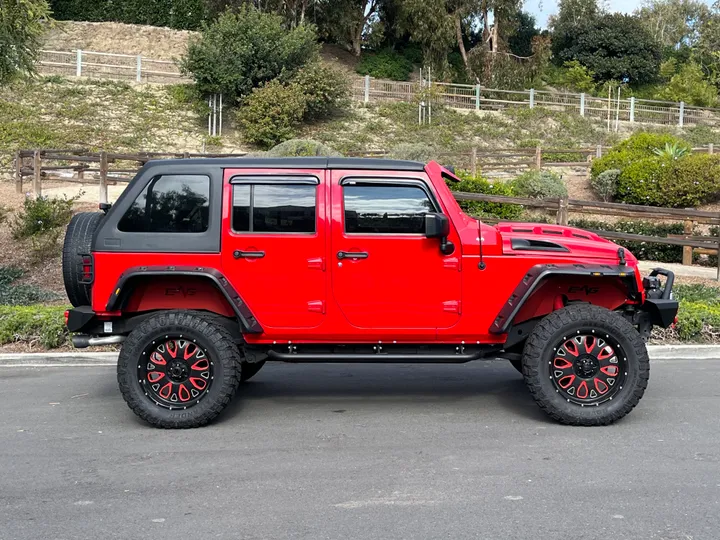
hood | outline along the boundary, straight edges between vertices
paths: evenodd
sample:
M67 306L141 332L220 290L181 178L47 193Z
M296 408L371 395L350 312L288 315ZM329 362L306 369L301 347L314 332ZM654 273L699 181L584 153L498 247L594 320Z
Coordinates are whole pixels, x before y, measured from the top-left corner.
M608 259L618 262L618 252L620 246L591 232L571 227L533 223L521 223L510 222L499 223L496 227L502 238L503 253L507 255L540 255L544 253L556 257L566 256L576 258ZM635 263L636 259L625 249L626 261Z

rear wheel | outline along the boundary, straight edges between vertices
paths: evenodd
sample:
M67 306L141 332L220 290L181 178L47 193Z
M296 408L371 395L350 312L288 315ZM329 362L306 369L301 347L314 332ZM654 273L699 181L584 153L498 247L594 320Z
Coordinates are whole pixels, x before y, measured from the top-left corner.
M64 284L69 301L75 307L91 304L91 283L92 279L90 254L93 235L105 214L95 212L83 212L74 215L67 228L62 254L62 270Z
M241 383L247 381L259 372L261 368L265 365L265 360L260 362L242 362L241 367L241 378L240 376Z
M187 428L203 426L218 416L231 400L239 384L241 356L231 334L208 315L192 311L168 311L156 314L146 320L130 333L119 356L117 372L120 390L127 404L138 416L154 426L164 428Z
M649 379L649 361L644 341L634 327L619 314L593 305L570 305L551 313L536 326L527 341L523 355L524 378L534 399L550 416L561 423L575 425L607 425L623 417L635 407L643 395Z

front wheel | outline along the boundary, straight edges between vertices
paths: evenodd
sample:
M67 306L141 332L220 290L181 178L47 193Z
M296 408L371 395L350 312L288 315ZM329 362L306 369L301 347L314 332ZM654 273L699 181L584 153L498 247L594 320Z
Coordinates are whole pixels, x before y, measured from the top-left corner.
M558 422L571 425L607 425L625 416L636 406L643 395L649 379L649 360L644 342L634 327L620 315L601 307L585 304L575 304L555 311L538 323L526 342L523 356L524 378L533 397L540 407Z
M231 334L208 314L191 311L167 311L151 316L130 333L122 348L118 361L117 374L120 390L127 404L138 416L154 426L164 428L189 428L203 426L219 415L231 400L239 384L241 356Z

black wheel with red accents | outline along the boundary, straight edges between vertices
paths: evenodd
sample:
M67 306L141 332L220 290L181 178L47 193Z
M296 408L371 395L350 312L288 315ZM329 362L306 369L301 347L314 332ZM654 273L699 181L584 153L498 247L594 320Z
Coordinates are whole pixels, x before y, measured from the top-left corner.
M644 341L635 328L621 315L601 307L585 304L574 304L551 313L537 325L526 342L523 358L524 377L532 395L541 408L561 423L575 425L607 425L623 417L635 407L644 393L649 377L649 361Z
M240 380L241 357L238 348L228 330L211 315L192 311L166 311L153 315L131 332L124 344L118 360L118 380L121 392L129 407L140 417L155 426L165 428L187 428L205 425L219 415L233 397Z

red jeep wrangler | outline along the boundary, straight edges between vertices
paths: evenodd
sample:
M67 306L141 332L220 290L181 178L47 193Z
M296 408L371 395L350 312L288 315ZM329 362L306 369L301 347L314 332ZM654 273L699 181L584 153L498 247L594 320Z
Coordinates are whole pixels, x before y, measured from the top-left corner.
M231 400L240 383L257 373L267 360L291 362L463 363L471 360L506 358L522 373L534 399L551 417L565 424L588 425L608 424L628 413L642 397L650 374L645 342L654 325L672 325L679 305L672 298L673 273L659 269L643 279L632 254L590 232L555 225L506 223L491 227L463 213L445 182L458 179L439 164L370 159L312 158L263 159L259 158L154 161L143 167L111 209L76 215L69 225L63 253L63 269L68 296L75 308L66 314L75 347L123 343L116 372L123 397L134 412L154 426L169 428L197 427L212 421Z

